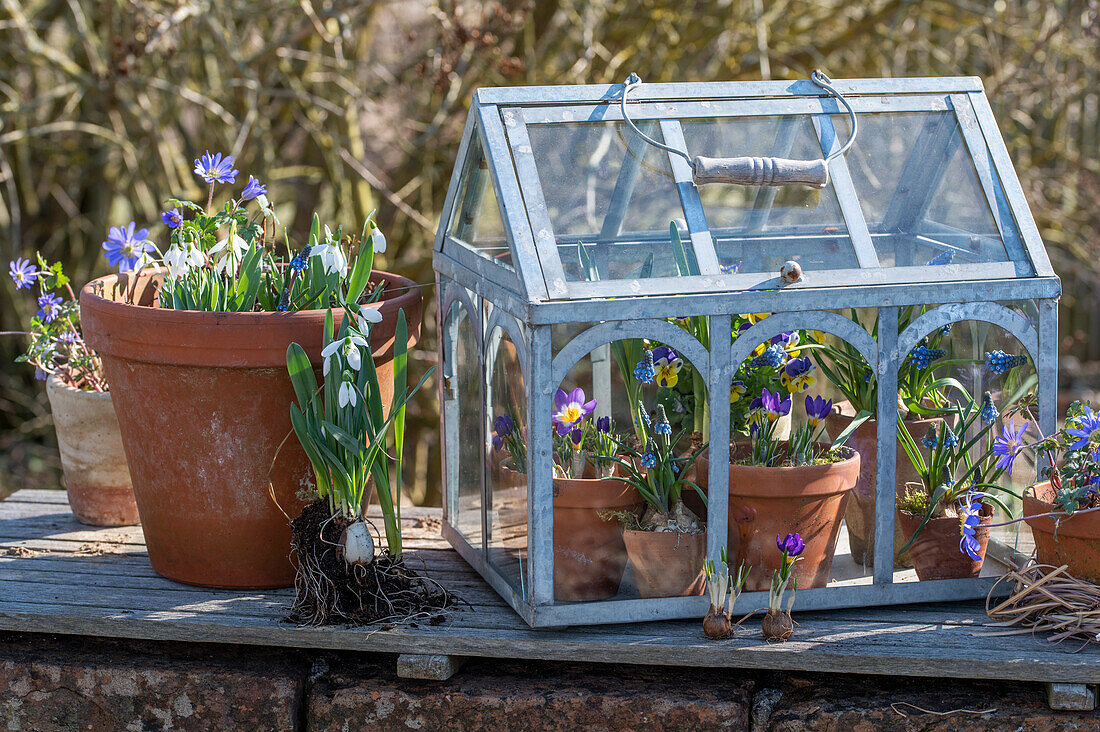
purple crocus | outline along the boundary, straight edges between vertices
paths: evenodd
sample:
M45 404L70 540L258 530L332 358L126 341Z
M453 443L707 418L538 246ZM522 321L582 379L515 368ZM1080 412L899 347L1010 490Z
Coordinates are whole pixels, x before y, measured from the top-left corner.
M161 218L163 223L170 228L176 228L180 227L183 221L183 217L179 208L175 208L163 212Z
M1066 430L1068 434L1078 438L1068 449L1075 450L1081 449L1092 443L1100 443L1100 417L1089 407L1085 405L1083 414L1074 419L1074 425Z
M784 537L777 536L776 541L778 549L785 555L789 557L797 557L802 553L805 547L804 541L798 533L789 533Z
M11 261L9 267L9 273L17 289L29 288L34 282L39 275L39 271L26 259L17 259Z
M262 195L266 195L266 186L262 185L260 182L250 175L247 183L242 193L242 200L252 200Z
M136 229L136 223L132 221L124 227L111 227L106 241L102 242L102 247L105 251L105 257L111 267L118 267L120 272L125 273L134 270L142 256L153 248L152 242L148 241L149 230L145 228Z
M827 400L819 396L814 397L806 396L805 401L805 406L808 423L812 429L816 429L829 415L833 404L832 399Z
M503 449L504 445L504 441L502 437L498 434L494 434L492 438L492 443L494 452L498 452Z
M610 434L612 425L610 416L602 416L596 420L596 431L606 434Z
M497 435L503 438L504 437L510 436L514 428L514 422L508 415L503 414L498 416L497 416L494 422L494 428Z
M234 183L238 171L232 167L234 163L233 156L224 156L220 153L212 155L207 150L202 157L195 160L194 173L208 183Z
M986 494L971 490L959 501L960 532L961 537L959 545L961 553L966 553L973 561L981 561L983 558L981 554L981 546L976 536L976 530L982 520L980 515L983 505L980 500Z
M789 414L792 404L791 398L782 399L781 393L777 391L773 394L766 387L762 389L761 398L761 402L768 419L773 422L777 420L781 417Z
M1014 418L1010 424L1002 426L1002 436L995 438L993 446L993 452L1001 457L994 466L999 469L1003 468L1011 476L1014 461L1023 444L1023 435L1027 428L1029 423L1025 421L1017 431Z
M39 308L36 318L50 324L57 316L59 312L59 308L62 302L62 298L49 293L45 293L40 295L37 301Z
M583 441L583 431L578 427L574 427L569 433L569 437L575 450L580 448Z
M585 393L582 388L578 387L569 394L561 389L557 390L554 401L554 411L552 417L558 436L565 436L593 412L597 404L596 400L586 401Z

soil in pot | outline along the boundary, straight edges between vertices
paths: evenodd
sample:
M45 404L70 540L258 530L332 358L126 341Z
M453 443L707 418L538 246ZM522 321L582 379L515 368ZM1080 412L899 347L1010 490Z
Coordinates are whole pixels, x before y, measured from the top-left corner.
M1068 572L1075 577L1093 582L1100 582L1100 511L1077 514L1071 517L1063 517L1056 530L1056 517L1041 515L1059 511L1053 503L1057 493L1048 481L1034 486L1024 493L1023 515L1033 534L1038 563L1056 566L1068 565Z
M291 342L299 343L319 367L325 311L224 313L168 310L153 306L159 274L147 272L136 279L137 305L128 304L125 293L134 278L112 275L89 283L81 293L82 321L86 342L100 354L112 391L151 564L157 572L173 580L202 586L241 589L285 587L293 584L288 517L296 517L304 505L299 493L312 486L312 471L299 443L291 437L290 406L295 397L286 368L286 349ZM384 281L387 294L375 306L384 316L371 337L384 402L392 385L392 342L398 308L405 309L412 346L419 330L421 295L410 280L376 271L371 280Z
M577 479L553 478L554 529L553 534L555 599L564 602L602 600L617 595L625 569L627 556L621 521L611 514L617 513L640 514L643 504L643 498L632 485L621 480L588 478Z
M47 393L55 426L69 504L76 518L82 523L95 526L119 526L138 524L138 513L118 422L110 393L80 390L65 383L52 374L47 381Z
M649 531L626 529L623 533L623 538L641 598L689 596L702 595L705 589L705 579L703 564L706 554L706 533L691 534L674 531Z
M376 552L373 560L364 565L349 564L343 556L340 540L350 521L342 515L333 515L327 500L318 500L305 507L298 518L290 522L292 538L292 560L296 569L294 603L288 615L289 621L307 625L348 624L362 625L384 621L398 623L418 616L431 625L439 624L445 619L442 613L462 601L412 566L404 556L395 557L387 551Z
M858 452L861 459L859 477L845 512L849 544L854 561L869 567L873 564L874 553L877 470L877 421L871 418L859 426L845 443ZM907 483L920 482L920 478L899 441L897 441L895 457L895 492L898 499L904 497ZM827 433L835 439L851 422L855 413L849 402L842 402L834 406L834 411L826 420ZM903 421L907 430L918 444L932 426L939 422L939 418ZM908 538L902 536L899 528L895 527L894 549L895 567L912 567L908 553L898 555Z
M859 472L860 455L848 449L849 456L835 463L792 467L771 467L731 464L729 471L729 512L728 543L730 554L729 565L733 571L743 562L752 567L745 586L745 591L765 591L769 589L774 571L779 568L782 556L776 545L776 537L792 533L799 533L807 546L793 570L799 589L823 587L827 584L845 509ZM748 455L748 445L731 445L732 460L737 461ZM705 452L699 459L699 476L703 477L710 466Z
M949 579L970 578L979 576L987 550L994 508L989 504L984 504L980 514L980 522L975 532L975 538L979 541L981 559L974 560L960 549L960 519L956 516L938 516L931 519L920 531L909 550L918 579L922 581ZM923 516L915 515L898 509L895 520L907 542L922 524Z

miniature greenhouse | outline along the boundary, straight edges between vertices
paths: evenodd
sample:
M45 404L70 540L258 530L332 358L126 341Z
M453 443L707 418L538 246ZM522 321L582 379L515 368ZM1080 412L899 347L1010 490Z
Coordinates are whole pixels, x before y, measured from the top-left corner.
M743 613L763 607L784 534L798 536L796 609L837 608L985 597L997 571L946 576L907 568L918 534L899 526L925 484L934 504L956 485L979 486L1008 478L1002 463L977 469L963 452L944 475L927 476L946 442L974 452L979 441L1028 419L1011 404L1038 395L1034 419L1047 435L1055 423L1058 279L1052 270L980 81L974 78L830 80L817 73L807 81L643 84L480 89L474 96L435 246L439 312L445 537L530 625L544 627L704 616L703 560L746 569L748 580L735 606ZM791 468L758 456L765 432L791 460L798 440L811 451L799 465L830 475L851 460L848 483L833 490L830 477L805 479L787 504L773 496ZM985 530L989 564L1014 556L1017 525ZM952 506L951 561L967 552L964 513ZM1007 498L992 525L1004 523L1013 508Z

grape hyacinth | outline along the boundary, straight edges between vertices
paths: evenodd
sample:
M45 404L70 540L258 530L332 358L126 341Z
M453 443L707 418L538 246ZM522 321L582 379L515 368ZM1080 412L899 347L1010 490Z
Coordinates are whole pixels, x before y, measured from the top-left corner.
M781 345L775 344L770 346L759 356L752 359L749 364L751 368L759 368L763 367L772 368L779 368L784 364L786 357L786 353Z
M671 435L672 430L671 425L668 420L664 406L661 404L657 404L657 417L653 429L654 433L660 435Z
M921 345L913 349L909 355L910 362L918 369L924 369L929 367L931 363L946 356L946 351L943 349L930 349L925 346Z
M653 352L647 350L644 355L642 361L638 363L634 369L633 374L636 380L644 384L649 384L653 382L656 376Z
M992 373L996 375L1001 375L1013 368L1024 365L1028 362L1028 357L1024 355L1011 355L1006 353L1002 350L996 350L985 354L985 363Z
M980 418L983 424L987 426L993 423L999 415L999 411L993 403L991 393L987 391L984 393L982 403L980 414Z

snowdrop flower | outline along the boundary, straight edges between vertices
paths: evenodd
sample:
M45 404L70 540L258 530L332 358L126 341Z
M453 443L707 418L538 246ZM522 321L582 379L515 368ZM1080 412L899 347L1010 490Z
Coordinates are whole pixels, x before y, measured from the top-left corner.
M339 272L341 277L346 276L348 269L348 262L340 246L332 243L325 243L312 248L310 255L320 257L322 263L325 269L326 274L331 274Z
M362 334L366 335L370 332L370 325L382 322L382 315L377 309L365 307L360 307L359 311L357 315L358 329Z
M191 246L184 248L173 246L163 255L163 261L168 270L169 275L171 279L178 279L188 273L192 268L201 266L204 262L204 258L201 252Z
M209 250L211 255L224 251L227 253L215 264L214 270L220 273L225 273L229 267L230 261L238 262L242 260L248 248L248 242L238 235L233 233L219 241L216 245Z
M359 347L365 348L369 345L365 339L356 335L350 335L342 339L333 341L322 350L323 366L323 375L327 376L331 358L338 353L342 353L347 361L349 367L357 371L361 366L361 359Z
M386 238L379 228L373 223L373 222L372 221L370 239L374 253L385 253L387 246Z
M357 403L357 394L354 385L350 379L350 372L345 372L344 377L339 389L338 396L338 403L341 408L349 406L355 407Z

